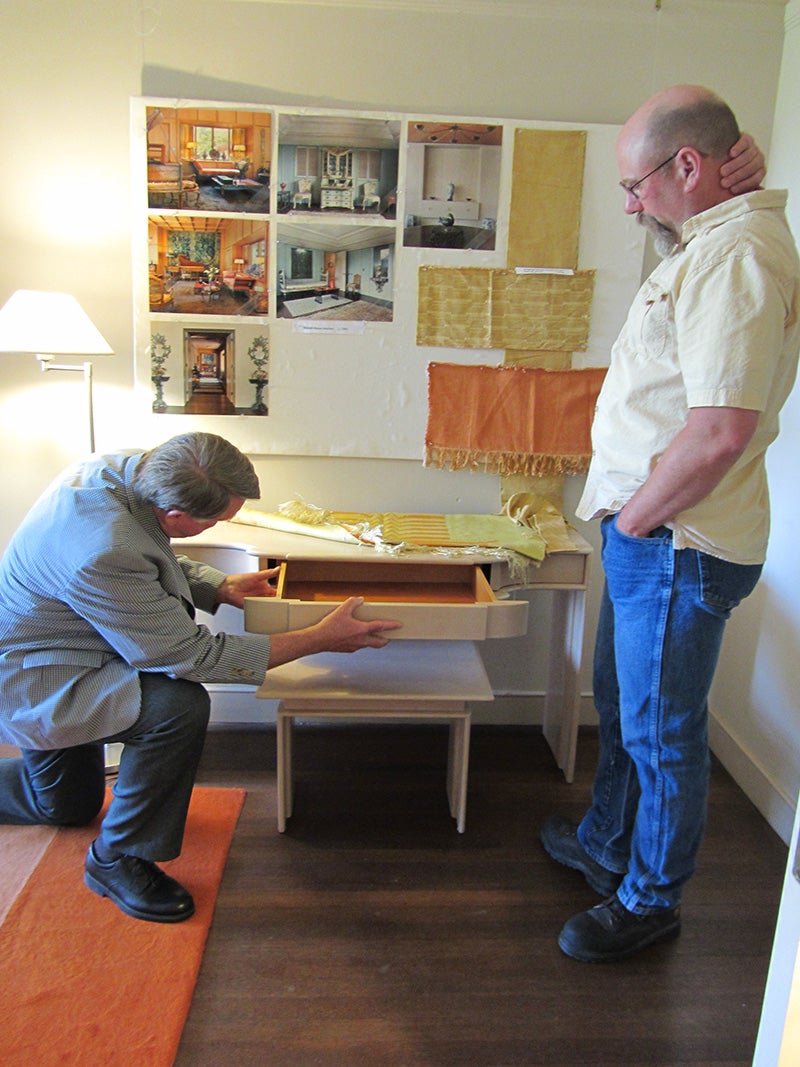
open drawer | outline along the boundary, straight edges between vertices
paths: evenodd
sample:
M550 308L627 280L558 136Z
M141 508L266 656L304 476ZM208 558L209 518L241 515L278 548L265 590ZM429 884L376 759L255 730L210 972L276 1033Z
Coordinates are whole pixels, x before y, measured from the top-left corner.
M516 636L526 633L528 601L498 600L479 566L447 563L428 563L292 560L281 564L275 597L250 597L245 600L245 630L258 633L279 633L312 625L350 596L364 596L365 602L355 614L361 620L392 619L402 622L402 629L386 633L391 639L472 640Z

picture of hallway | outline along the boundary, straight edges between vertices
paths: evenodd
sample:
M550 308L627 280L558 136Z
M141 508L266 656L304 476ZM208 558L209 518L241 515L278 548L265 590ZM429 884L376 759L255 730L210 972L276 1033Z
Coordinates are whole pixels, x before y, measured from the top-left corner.
M208 329L195 327L183 330L182 358L180 375L173 362L170 375L181 378L180 390L186 400L182 406L174 403L176 396L173 392L173 403L165 405L160 411L170 414L209 415L263 414L267 412L253 410L254 397L250 394L249 385L243 390L236 388L236 335L233 329ZM237 391L243 392L243 396L237 396Z

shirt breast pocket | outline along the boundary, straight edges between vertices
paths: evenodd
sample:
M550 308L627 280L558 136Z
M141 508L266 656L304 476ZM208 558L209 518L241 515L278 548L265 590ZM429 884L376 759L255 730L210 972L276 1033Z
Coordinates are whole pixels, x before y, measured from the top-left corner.
M643 289L640 296L642 303L640 337L642 359L658 359L667 349L674 332L674 318L672 304L669 292L662 287L650 282Z

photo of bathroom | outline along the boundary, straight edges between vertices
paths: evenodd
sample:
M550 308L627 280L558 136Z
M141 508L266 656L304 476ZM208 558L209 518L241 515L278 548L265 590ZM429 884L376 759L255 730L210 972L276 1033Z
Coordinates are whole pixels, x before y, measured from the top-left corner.
M502 144L502 126L419 121L408 123L406 166L404 246L441 248L494 250L499 200L499 184Z

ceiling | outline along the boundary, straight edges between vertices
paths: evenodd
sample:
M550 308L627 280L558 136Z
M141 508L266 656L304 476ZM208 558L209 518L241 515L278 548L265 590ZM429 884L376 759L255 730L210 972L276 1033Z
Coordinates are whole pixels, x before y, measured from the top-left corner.
M193 232L222 232L230 222L230 217L207 216L193 215L162 215L148 214L148 221L158 226L172 231Z
M490 15L497 17L504 15L535 17L547 11L548 7L553 8L563 4L565 0L244 0L244 2L255 2L269 4L367 9L401 12L423 12L427 14L442 12L453 15ZM641 7L644 1L657 10L666 10L678 4L685 6L685 0L628 0L631 7ZM773 6L786 6L787 0L750 0L751 3ZM587 7L591 6L590 0L572 0L573 6L582 2ZM718 0L699 0L704 3L718 3ZM224 0L224 2L242 2L242 0ZM615 0L618 6L623 0Z
M502 126L498 124L491 125L468 123L455 123L451 121L415 121L409 123L407 136L410 143L473 145L477 144L498 146L502 143Z
M349 116L336 117L313 114L281 114L279 128L279 141L284 144L307 146L334 147L399 149L401 125L399 121Z
M384 226L352 225L337 226L311 220L307 222L297 222L293 219L291 223L277 224L277 238L279 243L295 246L334 252L345 252L390 244L395 242L395 232L393 227Z

